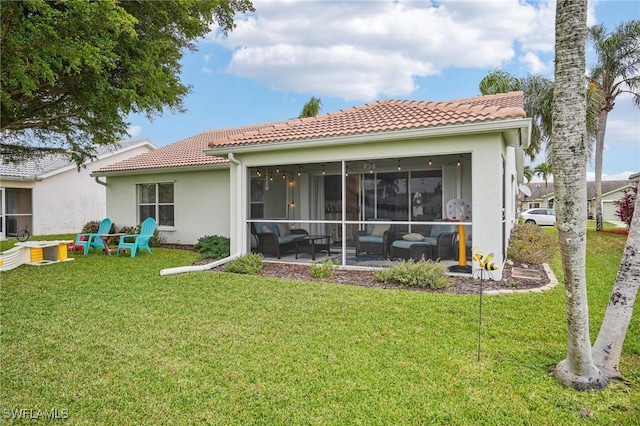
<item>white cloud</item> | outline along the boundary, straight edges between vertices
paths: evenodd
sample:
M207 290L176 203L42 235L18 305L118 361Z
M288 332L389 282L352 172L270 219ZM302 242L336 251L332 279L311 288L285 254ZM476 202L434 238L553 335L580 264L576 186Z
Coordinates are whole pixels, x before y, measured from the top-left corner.
M529 50L526 54L520 57L520 61L524 64L528 65L529 72L532 74L545 74L548 70L548 68L544 62L540 59L538 55L530 51Z
M600 0L591 0L588 2L587 21L587 26L592 26L598 24L598 19L597 21L595 10L598 5L600 2Z
M437 3L405 1L396 2L386 1L316 1L294 2L254 0L257 13L237 18L237 26L225 39L217 30L210 33L206 42L219 43L233 52L228 71L236 75L253 79L275 89L311 93L365 101L381 97L406 96L416 89L415 79L440 74L447 68L455 67L488 70L516 61L527 72L546 69L540 55L553 52L555 2L543 1L532 4L515 0L488 1L442 1ZM517 55L520 48L528 52L524 55Z
M609 175L605 173L602 174L602 180L604 181L617 180L626 180L633 174L638 172L636 172L625 171L620 173ZM587 181L595 181L595 172L587 172Z
M635 148L636 152L640 146L640 109L634 105L630 97L617 97L614 108L608 115L606 132L605 137L605 143L608 145L613 144L626 146L630 148ZM640 158L638 158L639 165L640 167Z
M127 135L128 133L129 137L134 138L140 134L141 134L142 130L142 126L138 125L131 125L127 130Z

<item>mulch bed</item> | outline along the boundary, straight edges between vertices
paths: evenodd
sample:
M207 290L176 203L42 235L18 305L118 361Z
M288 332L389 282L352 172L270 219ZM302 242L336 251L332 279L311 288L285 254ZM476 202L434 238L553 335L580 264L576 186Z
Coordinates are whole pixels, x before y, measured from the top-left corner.
M265 263L261 275L264 276L336 283L386 289L402 289L416 291L423 291L435 293L466 294L478 294L480 289L480 280L465 276L454 276L449 278L449 285L441 289L419 288L412 288L378 282L373 279L373 271L346 270L336 269L333 278L312 278L309 265L274 263ZM540 287L550 282L545 274L541 274L545 279L513 279L511 275L512 265L506 264L503 273L502 281L483 280L483 291L505 289L527 289ZM539 265L528 265L529 270L545 271Z
M629 232L629 230L627 229L613 229L609 230L604 230L600 232L603 232L610 233L618 235L628 236Z
M465 276L454 276L449 278L449 285L441 289L403 287L399 285L381 283L374 280L374 271L335 269L333 278L314 278L311 274L311 269L309 265L278 263L265 262L260 276L323 282L334 283L384 289L398 289L436 293L461 294L479 294L480 288L480 280ZM528 265L529 270L542 271L543 279L515 279L511 277L512 266L508 264L504 268L502 281L483 280L483 291L504 289L515 290L538 288L550 282L542 267L537 265ZM211 269L215 272L224 271L224 266Z
M449 278L449 285L443 289L415 288L404 287L397 285L380 283L374 280L372 271L335 269L333 278L312 278L310 265L264 262L261 276L333 283L385 289L401 289L415 291L422 291L434 293L461 294L478 294L480 289L480 280L465 276L453 276ZM483 291L504 289L511 290L517 290L539 288L549 283L549 279L541 265L513 265L509 261L504 265L502 280L496 281L489 279L483 279ZM538 272L542 278L514 278L512 273L514 266ZM168 248L193 250L193 245L183 245L167 244L163 246ZM224 272L224 265L210 270L214 272ZM210 259L194 262L194 264L205 264L214 261Z

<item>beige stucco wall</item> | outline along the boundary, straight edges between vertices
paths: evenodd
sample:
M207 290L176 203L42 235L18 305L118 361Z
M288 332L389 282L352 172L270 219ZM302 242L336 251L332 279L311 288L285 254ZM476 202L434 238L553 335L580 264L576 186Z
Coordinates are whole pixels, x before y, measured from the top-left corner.
M230 193L230 180L228 167L215 170L160 173L134 176L112 176L107 178L107 215L113 220L117 227L132 226L139 223L137 200L137 185L145 183L174 182L174 203L175 207L174 216L175 226L171 228L158 228L169 243L182 244L195 244L199 238L205 235L217 235L229 237L230 223L230 211L229 207Z

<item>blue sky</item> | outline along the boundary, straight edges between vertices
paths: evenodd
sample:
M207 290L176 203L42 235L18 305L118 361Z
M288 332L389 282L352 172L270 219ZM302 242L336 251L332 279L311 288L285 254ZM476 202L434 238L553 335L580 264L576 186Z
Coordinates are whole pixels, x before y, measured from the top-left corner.
M553 58L555 1L526 2L515 0L463 1L411 1L373 0L363 1L253 0L256 13L237 17L235 30L225 38L213 27L210 34L198 43L198 51L186 54L183 60L182 82L192 86L192 92L185 100L186 114L174 114L168 111L150 122L141 116L130 116L130 137L147 138L160 147L197 134L205 130L276 121L297 117L305 103L313 96L322 99L322 114L385 99L400 99L434 101L479 96L478 83L491 70L500 67L519 77L531 72L553 79ZM603 179L625 179L632 173L640 171L640 110L634 107L630 98L619 98L608 120L603 169ZM640 18L640 3L635 0L602 0L589 2L589 25L604 23L611 31L621 22ZM587 68L595 62L587 51ZM533 165L545 160L541 156ZM594 172L591 164L587 172Z

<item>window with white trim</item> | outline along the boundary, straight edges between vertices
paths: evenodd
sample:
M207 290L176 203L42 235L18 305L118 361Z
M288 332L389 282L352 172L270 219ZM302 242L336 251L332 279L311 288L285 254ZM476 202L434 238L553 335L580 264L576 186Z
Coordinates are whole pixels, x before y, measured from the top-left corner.
M138 184L138 201L139 221L141 222L150 217L154 218L160 227L174 227L174 183L150 183L148 184Z

